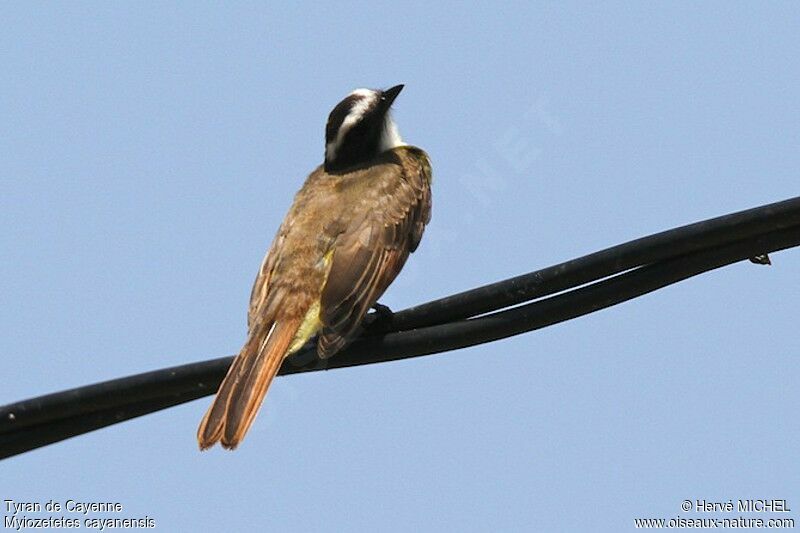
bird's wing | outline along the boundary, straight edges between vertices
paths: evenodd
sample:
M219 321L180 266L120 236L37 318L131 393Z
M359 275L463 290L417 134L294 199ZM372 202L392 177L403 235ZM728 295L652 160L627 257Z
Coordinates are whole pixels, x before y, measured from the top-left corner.
M288 231L288 222L284 221L275 237L270 249L267 253L264 258L251 291L250 303L248 313L248 331L252 331L257 317L262 316L267 306L270 286L270 282L278 256L283 247L282 245Z
M356 332L367 311L373 306L402 268L409 254L415 250L430 219L431 201L430 183L431 179L429 162L422 150L405 157L405 165L395 167L398 176L390 176L376 206L363 216L353 221L337 239L329 272L322 292L320 317L323 327L318 343L318 354L322 357L329 357L344 346Z

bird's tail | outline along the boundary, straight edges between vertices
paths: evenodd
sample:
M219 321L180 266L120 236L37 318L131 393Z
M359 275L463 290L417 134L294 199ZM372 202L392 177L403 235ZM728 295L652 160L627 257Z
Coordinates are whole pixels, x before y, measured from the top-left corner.
M204 450L212 446L219 440L226 449L234 449L241 442L253 421L264 398L271 381L278 371L300 325L300 320L282 320L267 324L261 324L255 327L241 351L235 359L222 383L214 400L200 424L197 436L200 449Z

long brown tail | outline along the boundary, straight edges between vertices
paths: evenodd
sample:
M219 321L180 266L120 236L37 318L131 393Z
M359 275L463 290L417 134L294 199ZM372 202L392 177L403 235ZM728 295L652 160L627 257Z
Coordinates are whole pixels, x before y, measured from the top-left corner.
M255 417L273 378L278 371L300 324L300 320L283 320L268 324L261 324L254 329L239 354L235 359L222 383L214 400L200 424L197 436L200 449L204 450L212 446L219 440L226 449L235 449L244 437Z

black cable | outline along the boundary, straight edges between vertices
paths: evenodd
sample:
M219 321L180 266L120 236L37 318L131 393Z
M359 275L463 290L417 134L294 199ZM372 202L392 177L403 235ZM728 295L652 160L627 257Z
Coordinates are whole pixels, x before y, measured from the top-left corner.
M694 251L731 242L765 232L800 225L800 197L790 199L718 217L680 227L635 240L540 270L477 288L416 306L395 314L388 329L396 331L453 321L511 306L536 298L552 294L643 265L679 256Z
M709 270L757 255L800 245L800 197L694 224L634 241L529 274L469 291L397 313L389 323L391 329L397 330L410 324L436 323L449 316L471 316L530 299L530 295L541 296L600 279L596 283L524 305L469 320L458 320L411 330L378 334L369 332L335 357L324 361L317 360L311 347L304 349L284 364L280 373L287 374L388 361L440 352L491 341L550 325L613 305ZM230 356L131 376L26 400L0 408L0 459L115 423L214 393L231 361ZM609 273L623 272L605 280ZM630 264L643 266L631 270Z

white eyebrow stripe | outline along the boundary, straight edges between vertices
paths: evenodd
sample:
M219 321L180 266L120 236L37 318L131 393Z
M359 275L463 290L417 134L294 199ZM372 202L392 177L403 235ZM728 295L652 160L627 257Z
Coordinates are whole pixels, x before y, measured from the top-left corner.
M333 161L346 133L357 123L362 119L367 110L377 98L377 94L373 91L368 89L357 89L350 94L360 96L360 100L355 104L343 121L339 128L335 139L326 145L326 159Z
M366 98L374 97L376 92L370 89L362 88L358 88L360 89L356 89L350 93L351 97L353 95L360 96Z

